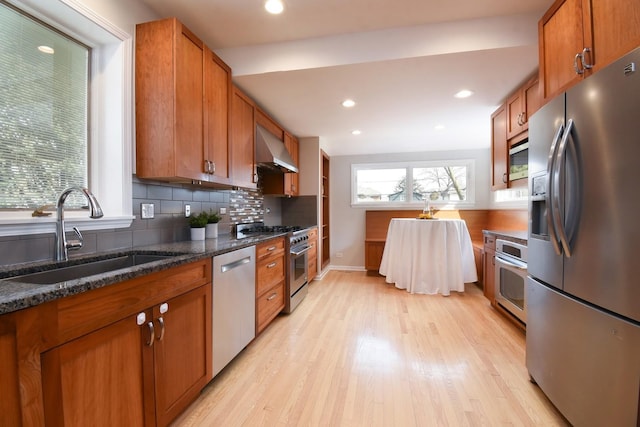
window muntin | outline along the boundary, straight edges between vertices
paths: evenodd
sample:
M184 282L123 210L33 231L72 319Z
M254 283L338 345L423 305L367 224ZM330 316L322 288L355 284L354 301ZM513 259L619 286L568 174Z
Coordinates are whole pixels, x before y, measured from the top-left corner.
M70 186L87 186L88 176L88 126L89 48L18 11L0 3L0 32L3 42L0 47L0 107L0 209L33 209L38 206L54 204L59 193ZM67 202L69 206L85 204L81 196L75 195Z
M474 160L455 160L451 161L410 162L387 164L352 164L352 204L363 206L410 206L415 207L424 205L426 199L432 204L442 206L472 206L475 201L475 192L473 180L475 165Z

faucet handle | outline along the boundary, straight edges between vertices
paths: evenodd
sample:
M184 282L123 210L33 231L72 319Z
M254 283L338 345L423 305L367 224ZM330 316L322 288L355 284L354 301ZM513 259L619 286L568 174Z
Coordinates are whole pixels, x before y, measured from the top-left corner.
M83 237L80 231L77 227L73 227L74 232L78 238L77 240L67 240L66 245L67 249L72 250L76 250L82 248L83 244Z

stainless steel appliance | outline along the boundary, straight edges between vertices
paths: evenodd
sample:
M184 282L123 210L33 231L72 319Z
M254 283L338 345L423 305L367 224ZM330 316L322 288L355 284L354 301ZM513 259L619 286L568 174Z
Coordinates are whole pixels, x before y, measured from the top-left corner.
M236 225L236 238L243 238L262 234L279 233L287 233L286 259L286 263L289 267L286 276L286 295L284 313L291 313L300 303L308 293L308 252L310 248L308 241L308 229L300 226L288 226L284 225L270 226L266 226L261 222L256 223L240 224Z
M287 292L288 298L285 302L284 313L290 313L297 307L307 294L308 290L308 252L310 247L308 243L308 233L307 229L302 229L291 233L289 237L289 255L288 257L289 271L287 282Z
M495 296L496 302L506 309L524 323L526 323L526 310L525 292L527 272L527 246L514 242L498 239L496 241L495 268L496 287Z
M528 152L529 146L528 139L515 145L509 149L509 180L511 181L528 177Z
M640 50L637 49L551 101L531 117L529 128L529 175L530 203L528 250L526 365L532 378L567 419L575 426L640 426L640 281L637 277L637 257L640 252L640 223L637 218L640 203L638 159L640 155L638 123L640 115Z
M255 246L251 246L213 257L213 307L212 311L213 323L212 327L213 347L212 353L213 375L217 375L241 350L255 338Z

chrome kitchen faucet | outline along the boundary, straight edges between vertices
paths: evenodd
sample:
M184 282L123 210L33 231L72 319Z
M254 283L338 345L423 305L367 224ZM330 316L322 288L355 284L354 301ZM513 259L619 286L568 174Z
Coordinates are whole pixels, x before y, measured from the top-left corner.
M103 212L101 207L94 195L86 188L79 187L70 187L62 192L59 197L56 206L57 216L55 242L55 261L64 261L68 260L68 249L75 250L82 248L83 242L83 238L78 228L74 227L73 229L78 239L67 241L64 226L64 203L68 195L72 192L77 190L83 193L88 201L89 209L89 216L94 219L103 217Z

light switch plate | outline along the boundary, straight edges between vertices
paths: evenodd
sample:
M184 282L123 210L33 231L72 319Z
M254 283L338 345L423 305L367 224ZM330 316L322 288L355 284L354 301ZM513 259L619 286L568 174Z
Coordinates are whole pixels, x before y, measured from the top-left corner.
M141 203L141 218L144 219L150 219L154 218L154 204Z

